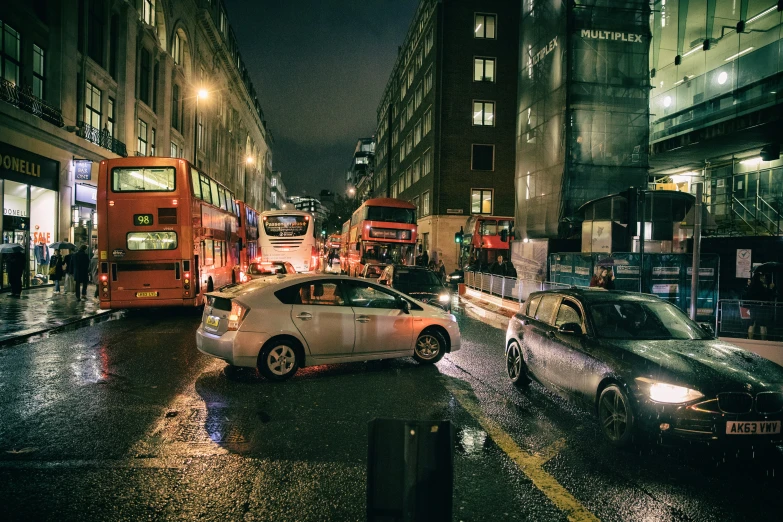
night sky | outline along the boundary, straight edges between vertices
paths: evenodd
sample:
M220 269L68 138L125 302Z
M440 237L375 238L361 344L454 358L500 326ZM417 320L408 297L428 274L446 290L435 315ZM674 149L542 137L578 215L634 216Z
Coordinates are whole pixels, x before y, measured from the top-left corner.
M242 57L249 70L269 127L273 135L274 169L282 172L289 195L316 194L323 188L344 192L344 175L350 164L357 138L372 136L376 128L376 110L395 60L398 46L402 44L419 0L225 0L228 16L237 38Z

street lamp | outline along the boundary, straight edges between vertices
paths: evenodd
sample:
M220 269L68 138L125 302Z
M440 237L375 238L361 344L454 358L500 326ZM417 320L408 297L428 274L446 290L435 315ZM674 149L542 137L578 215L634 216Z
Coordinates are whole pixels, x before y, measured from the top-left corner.
M243 188L244 192L244 196L243 201L247 204L247 180L248 170L250 166L254 164L254 159L251 155L247 155L245 159L245 168Z
M197 166L198 143L199 129L198 124L198 120L199 100L204 99L206 100L209 96L209 91L204 87L198 89L195 99L196 99L195 111L194 120L194 150L193 163Z

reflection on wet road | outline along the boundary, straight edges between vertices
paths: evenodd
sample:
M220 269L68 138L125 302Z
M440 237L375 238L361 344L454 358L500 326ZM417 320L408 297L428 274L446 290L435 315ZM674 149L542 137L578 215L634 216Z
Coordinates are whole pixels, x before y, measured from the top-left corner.
M535 385L521 393L508 384L504 375L503 332L459 315L464 347L434 366L421 366L409 359L304 368L290 382L269 383L250 370L233 368L197 353L194 338L197 312L131 311L123 318L0 349L0 501L13 519L103 520L110 519L319 520L364 520L366 495L367 425L375 417L453 421L456 433L454 503L455 520L714 520L770 518L781 511L781 455L650 446L620 452L604 443L592 416Z

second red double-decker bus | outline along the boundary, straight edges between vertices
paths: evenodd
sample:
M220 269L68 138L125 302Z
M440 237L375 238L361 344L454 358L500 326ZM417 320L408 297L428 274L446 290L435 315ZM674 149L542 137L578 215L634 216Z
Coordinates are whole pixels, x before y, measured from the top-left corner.
M258 223L259 217L258 212L251 207L247 206L243 201L237 200L237 205L239 218L238 225L238 235L240 240L239 257L239 281L244 283L247 279L247 270L251 263L260 261L258 245L259 231Z
M197 306L203 303L203 293L236 281L239 249L237 204L232 192L182 159L154 157L129 157L100 162L98 187L99 241L99 292L101 308L155 307L160 306Z
M513 226L513 218L497 216L473 216L468 219L463 238L462 259L463 264L470 264L477 268L487 267L496 261L498 255L502 255L509 259L510 237L503 241L503 229L509 236Z
M343 257L347 258L342 268L352 276L356 276L362 273L365 265L369 263L401 263L412 264L417 236L416 215L416 208L413 204L396 199L386 198L376 198L365 201L353 214L347 225L348 233L343 235L342 247ZM345 224L343 230L347 229Z

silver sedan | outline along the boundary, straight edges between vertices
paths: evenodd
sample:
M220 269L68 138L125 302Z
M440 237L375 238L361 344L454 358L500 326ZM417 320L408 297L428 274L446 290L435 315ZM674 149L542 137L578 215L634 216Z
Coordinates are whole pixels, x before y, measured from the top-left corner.
M292 376L300 367L413 356L419 363L436 363L446 353L459 349L461 340L455 316L441 309L416 301L401 293L366 280L341 276L298 274L263 278L208 294L201 324L196 333L198 350L225 361L231 365L256 368L270 380L283 380Z

